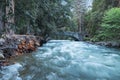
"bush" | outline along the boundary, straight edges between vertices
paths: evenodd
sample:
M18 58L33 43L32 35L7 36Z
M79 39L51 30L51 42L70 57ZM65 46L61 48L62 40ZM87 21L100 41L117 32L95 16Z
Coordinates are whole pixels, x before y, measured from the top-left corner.
M113 8L105 12L105 14L102 20L101 28L102 26L102 28L99 35L98 35L100 39L105 40L116 40L116 39L120 40L120 8Z

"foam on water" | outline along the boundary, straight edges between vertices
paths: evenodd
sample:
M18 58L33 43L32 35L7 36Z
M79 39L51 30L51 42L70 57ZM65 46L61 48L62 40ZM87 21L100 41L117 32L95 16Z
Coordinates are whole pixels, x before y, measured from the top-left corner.
M16 64L8 66L2 68L2 72L1 70L0 73L2 76L1 75L0 80L22 80L19 76L19 69L22 68L22 67L23 66L18 63L16 63Z
M18 62L22 64L23 70L20 72L18 72L21 66L20 64L15 65L11 65L14 67L7 67L8 70L2 71L1 73L3 74L2 79L9 80L13 77L10 77L15 75L17 76L13 79L16 80L119 80L120 78L120 50L116 49L103 47L96 45L89 44L84 42L78 42L72 41L66 40L68 41L62 40L63 41L59 40L60 41L54 40L50 40L47 44L44 44L42 48L41 46L35 53L31 54L31 56L27 57L22 57L21 61ZM11 75L5 74L7 73L12 73ZM5 78L5 76L8 76L8 78ZM14 69L15 66L15 71ZM13 69L12 71L10 70ZM18 67L16 66L18 65Z
M111 49L104 47L94 45L82 42L78 42L64 41L50 41L50 43L48 43L45 45L43 46L45 47L49 46L49 50L50 48L51 50L52 51L48 52L51 56L47 55L45 56L46 53L45 54L41 54L38 56L43 56L50 59L47 66L49 66L49 68L54 70L57 71L53 73L46 78L49 78L50 76L50 80L51 80L52 77L53 80L81 80L79 79L86 80L119 80L120 76L120 55L119 57L120 52L115 49ZM52 48L53 46L55 47L51 49L50 47L50 45ZM65 76L65 78L61 78L64 76ZM55 76L55 79L54 78Z

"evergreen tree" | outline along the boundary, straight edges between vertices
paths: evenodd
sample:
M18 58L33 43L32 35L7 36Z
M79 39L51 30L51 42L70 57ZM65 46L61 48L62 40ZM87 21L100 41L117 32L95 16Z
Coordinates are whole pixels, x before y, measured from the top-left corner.
M26 31L28 33L33 33L38 35L40 34L44 35L49 34L51 33L62 29L65 28L64 30L65 30L69 27L71 26L71 19L72 15L70 10L71 8L71 1L69 0L56 0L58 1L54 0L28 0L30 1L24 0L18 1L16 0L15 3L16 3L15 6L15 15L16 31L19 33L24 33L25 35Z
M98 34L99 39L104 40L120 40L120 8L113 8L109 10L105 13L105 14L102 20L102 25L101 23L102 29L102 31L101 29L99 36Z
M105 11L114 7L118 7L119 5L119 0L93 0L93 3L92 10L90 10L87 14L86 12L85 21L86 21L85 24L86 28L86 32L88 33L90 38L92 38L96 40L97 36L98 35L100 30L101 30L102 26L101 28L102 20L103 17L105 12L107 12Z

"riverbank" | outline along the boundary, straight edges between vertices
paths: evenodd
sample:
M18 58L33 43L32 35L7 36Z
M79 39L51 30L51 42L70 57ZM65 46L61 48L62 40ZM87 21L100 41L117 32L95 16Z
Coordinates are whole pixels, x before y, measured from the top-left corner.
M101 41L97 42L87 41L86 42L93 44L104 46L109 47L120 48L120 41Z
M82 80L120 80L120 57L120 50L118 49L103 47L98 45L94 45L81 41L62 40L51 40L39 48L32 54L27 54L13 58L13 62L15 61L18 62L12 65L3 67L2 70L1 72L0 70L0 79L3 80L46 80L77 80L81 79Z
M45 42L43 38L41 37L36 36L32 35L14 35L16 34L12 35L6 34L8 35L3 35L0 39L0 66L4 66L9 65L9 60L10 58L14 58L15 57L23 54L27 54L32 52L36 50L38 46L39 47L40 46Z

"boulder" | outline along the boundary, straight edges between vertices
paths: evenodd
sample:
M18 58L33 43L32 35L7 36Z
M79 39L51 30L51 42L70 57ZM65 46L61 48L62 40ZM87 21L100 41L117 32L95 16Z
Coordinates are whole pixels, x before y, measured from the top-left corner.
M4 54L0 52L0 60L1 60L5 59L4 55L2 55Z

